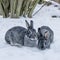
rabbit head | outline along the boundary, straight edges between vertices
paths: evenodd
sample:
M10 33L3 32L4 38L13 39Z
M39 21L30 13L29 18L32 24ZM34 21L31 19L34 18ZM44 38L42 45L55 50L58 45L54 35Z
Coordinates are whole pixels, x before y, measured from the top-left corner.
M36 31L33 26L33 21L31 19L30 24L26 21L28 20L25 20L27 28L26 36L29 38L34 39L36 39L37 38Z
M45 49L50 47L50 42L49 38L50 34L48 30L44 29L41 30L41 28L38 28L38 33L39 33L38 37L39 35L38 41L39 39L38 45L40 49Z

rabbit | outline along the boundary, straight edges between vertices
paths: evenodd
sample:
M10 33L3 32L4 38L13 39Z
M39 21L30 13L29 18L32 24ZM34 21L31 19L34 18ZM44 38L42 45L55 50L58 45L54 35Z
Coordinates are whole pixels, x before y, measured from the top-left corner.
M54 36L54 32L47 26L43 26L40 28L38 28L38 35L37 33L38 39L38 48L43 50L47 48L50 48L50 44L53 42Z
M30 44L30 41L29 40L37 40L35 39L36 37L36 31L33 27L33 21L31 19L30 24L30 26L27 20L25 20L27 28L22 27L20 26L14 27L8 30L5 35L5 41L12 46L18 46L18 47L22 46L26 45L24 46L30 45L25 42L29 41ZM33 44L35 43L31 44L31 46L36 44ZM33 41L33 42L34 42L35 41Z
M26 25L28 29L27 32L27 33L24 38L24 46L32 47L36 47L38 39L37 41L37 35L36 31L33 26L33 21L31 19L30 25L26 20L27 25Z

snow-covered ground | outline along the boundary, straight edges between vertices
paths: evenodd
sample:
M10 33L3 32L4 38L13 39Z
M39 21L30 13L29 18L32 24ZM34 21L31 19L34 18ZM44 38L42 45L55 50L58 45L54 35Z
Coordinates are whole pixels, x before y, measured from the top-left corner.
M60 17L54 18L50 17L53 15L55 15L60 16L60 9L59 11L60 5L58 7L54 7L55 3L54 4L50 6L46 6L41 9L39 13L38 13L34 16L32 17L34 18L28 19L30 18L26 18L20 17L20 19L18 19L4 18L0 17L0 60L60 60ZM49 49L47 49L43 51L36 48L24 47L19 48L17 47L13 47L9 45L5 42L5 34L7 31L9 29L15 26L21 26L26 27L25 23L25 19L29 21L32 20L34 21L34 27L37 31L37 28L43 26L43 25L48 26L54 31L54 41L51 45L51 48ZM37 5L37 6L34 12L36 12L41 6L42 5Z

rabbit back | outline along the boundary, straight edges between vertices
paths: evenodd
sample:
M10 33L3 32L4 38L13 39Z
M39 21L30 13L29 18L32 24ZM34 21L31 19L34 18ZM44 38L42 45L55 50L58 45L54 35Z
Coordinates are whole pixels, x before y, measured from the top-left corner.
M7 43L12 45L17 44L25 45L24 44L24 38L26 30L25 28L18 26L19 27L14 27L7 31L6 36L5 34L5 39Z

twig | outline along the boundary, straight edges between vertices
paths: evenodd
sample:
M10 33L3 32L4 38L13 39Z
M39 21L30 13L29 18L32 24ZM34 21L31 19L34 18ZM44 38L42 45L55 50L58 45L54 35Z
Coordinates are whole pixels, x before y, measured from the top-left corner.
M34 16L45 6L47 2L45 2L41 7L40 9L36 11L33 15Z

